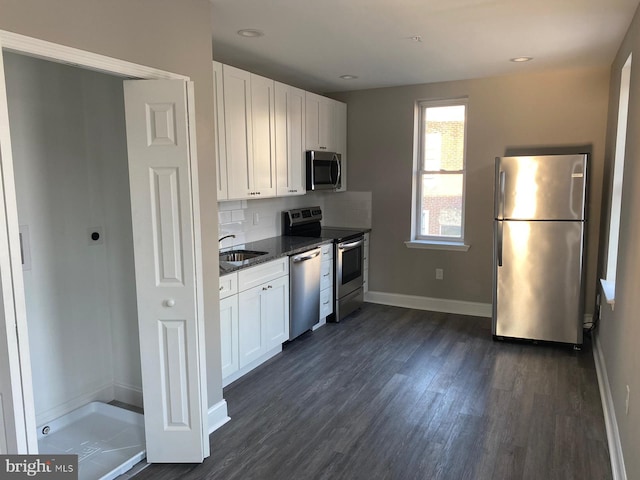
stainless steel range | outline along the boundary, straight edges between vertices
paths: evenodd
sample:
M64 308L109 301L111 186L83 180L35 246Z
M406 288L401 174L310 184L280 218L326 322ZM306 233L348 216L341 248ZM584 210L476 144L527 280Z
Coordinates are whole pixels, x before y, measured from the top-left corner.
M283 235L313 237L333 240L334 246L334 316L328 319L338 322L360 307L363 302L364 254L364 232L356 229L321 227L322 213L320 207L309 207L284 211L282 215L283 221Z

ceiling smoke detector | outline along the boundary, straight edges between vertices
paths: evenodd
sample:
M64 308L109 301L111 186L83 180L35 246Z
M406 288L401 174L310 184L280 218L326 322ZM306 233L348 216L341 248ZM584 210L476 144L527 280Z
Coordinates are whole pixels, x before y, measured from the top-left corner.
M422 36L420 35L415 35L408 38L414 42L422 42Z
M256 29L243 29L238 31L237 32L238 35L247 38L253 38L265 36L263 31Z

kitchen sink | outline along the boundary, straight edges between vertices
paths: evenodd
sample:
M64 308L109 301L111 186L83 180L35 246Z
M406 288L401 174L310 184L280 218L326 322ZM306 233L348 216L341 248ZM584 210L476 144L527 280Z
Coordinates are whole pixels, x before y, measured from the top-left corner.
M219 260L227 262L243 262L267 254L268 252L245 250L233 250L235 251L230 251L219 254Z

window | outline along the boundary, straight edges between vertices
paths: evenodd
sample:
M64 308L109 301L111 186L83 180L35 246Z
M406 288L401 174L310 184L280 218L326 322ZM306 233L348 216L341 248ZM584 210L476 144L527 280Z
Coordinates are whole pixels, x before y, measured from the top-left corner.
M611 196L611 204L607 250L606 277L602 283L607 302L613 304L615 296L615 284L617 268L618 246L620 227L620 218L622 198L622 189L626 140L631 68L632 57L630 55L622 69L621 75L616 139Z
M412 240L424 243L441 243L462 244L464 239L465 160L466 124L467 103L466 98L446 101L431 101L419 102L417 106L418 124L416 135L416 176L414 188L414 203Z

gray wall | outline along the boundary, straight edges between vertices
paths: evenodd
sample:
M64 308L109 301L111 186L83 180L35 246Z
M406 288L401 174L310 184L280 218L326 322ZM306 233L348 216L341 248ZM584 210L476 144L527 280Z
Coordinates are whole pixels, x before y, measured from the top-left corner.
M507 148L592 145L591 182L589 209L586 312L593 312L596 284L596 267L609 76L608 69L600 68L513 76L339 93L331 96L348 103L348 151L349 189L373 192L373 209L370 261L370 290L376 291L491 304L492 226L494 157L504 155ZM403 243L410 238L411 223L413 153L414 149L414 108L416 100L452 98L468 95L467 180L465 223L465 241L472 246L468 252L408 249ZM444 268L444 281L435 280L435 268Z
M605 168L606 179L603 206L603 224L600 254L600 276L604 276L604 263L606 259L610 202L611 180L614 158L621 70L629 55L633 53L629 103L620 228L615 296L615 310L605 303L602 307L598 335L599 342L604 358L626 466L627 479L640 479L640 457L637 452L640 441L640 350L638 346L640 340L640 259L640 142L640 69L640 13L637 12L612 66ZM630 388L629 414L625 414L626 386Z
M220 358L217 237L217 207L215 191L207 186L215 184L215 168L213 142L213 103L211 25L211 6L207 0L176 1L172 0L57 0L53 2L38 0L0 0L0 29L17 33L189 76L195 82L198 166L201 186L200 193L205 295L205 310L209 406L222 399Z

